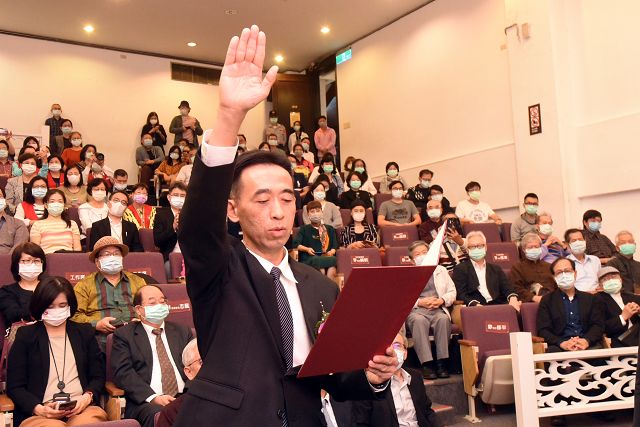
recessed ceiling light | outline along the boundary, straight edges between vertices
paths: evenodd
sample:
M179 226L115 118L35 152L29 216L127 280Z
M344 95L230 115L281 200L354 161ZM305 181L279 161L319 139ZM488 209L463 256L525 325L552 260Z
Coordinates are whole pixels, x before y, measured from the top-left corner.
M234 9L227 9L226 11L225 9L225 14L228 15L236 15L238 12L238 10Z
M275 61L279 63L283 61L284 59L283 55L279 54L277 55L276 55L274 59L275 59Z
M197 43L195 42L188 42L187 45L189 47L196 47L197 45Z
M94 32L95 28L90 24L88 24L83 27L83 28L85 32L90 33Z
M330 32L330 28L327 26L323 26L320 31L322 32L320 33L326 34Z

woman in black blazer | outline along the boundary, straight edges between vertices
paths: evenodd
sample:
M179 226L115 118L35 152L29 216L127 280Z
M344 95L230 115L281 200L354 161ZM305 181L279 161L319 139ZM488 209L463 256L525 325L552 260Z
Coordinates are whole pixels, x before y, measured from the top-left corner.
M103 390L105 381L105 361L96 341L93 329L89 324L80 324L67 320L76 312L77 302L72 285L63 277L49 277L42 280L36 288L30 303L30 311L33 318L40 320L31 325L21 327L17 333L8 358L7 381L7 394L15 403L14 424L26 427L41 423L46 419L58 420L75 425L106 421L108 416L100 407L94 406ZM64 402L71 402L72 409L60 409Z

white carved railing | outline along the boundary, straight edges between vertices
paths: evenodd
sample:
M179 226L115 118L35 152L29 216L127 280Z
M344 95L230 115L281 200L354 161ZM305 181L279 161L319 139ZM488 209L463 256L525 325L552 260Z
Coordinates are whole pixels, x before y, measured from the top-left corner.
M513 375L515 394L517 427L539 427L539 418L552 416L633 408L638 347L630 347L555 353L533 354L531 334L527 332L510 333Z

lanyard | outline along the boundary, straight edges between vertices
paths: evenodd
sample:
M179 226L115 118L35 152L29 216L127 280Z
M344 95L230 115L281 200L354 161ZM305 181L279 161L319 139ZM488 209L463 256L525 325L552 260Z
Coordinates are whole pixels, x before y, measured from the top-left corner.
M65 339L63 357L63 367L62 378L61 378L58 370L56 361L54 353L51 345L51 341L48 340L49 347L53 360L57 378L58 380L57 387L62 393L66 385L64 381L64 377L66 368L66 360L67 338L67 333L65 329Z

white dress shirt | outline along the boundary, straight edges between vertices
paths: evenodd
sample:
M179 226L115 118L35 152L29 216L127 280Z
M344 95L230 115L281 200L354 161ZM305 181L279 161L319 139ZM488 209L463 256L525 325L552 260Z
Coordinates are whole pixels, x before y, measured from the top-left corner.
M620 308L622 310L623 310L625 305L621 295L619 292L615 294L610 294L610 295ZM622 325L626 325L628 330L632 325L632 322L628 321L625 320L622 315L618 315Z
M486 261L483 260L482 264L479 263L473 260L470 260L474 268L479 284L478 290L485 299L488 304L494 298L492 298L487 286L486 275Z
M174 253L181 253L181 250L180 245L178 240L172 251ZM180 210L176 209L173 207L171 207L174 217L175 218L180 212Z
M566 258L573 260L575 264L576 273L575 288L584 292L592 292L598 287L598 272L601 266L600 259L593 255L585 255L583 262L577 259L574 254L570 254Z
M401 380L394 374L391 380L391 391L398 421L399 427L419 427L415 407L408 387L412 379L409 373L403 369L401 370L402 378Z
M153 334L153 327L143 323L142 324L147 334L151 348L153 361L151 382L149 386L153 389L154 393L145 400L150 403L155 397L163 394L161 369L156 347L156 335ZM168 355L176 377L178 388L178 392L182 394L185 384L176 365L167 340L163 321L163 324L159 327L163 328L161 337Z
M116 238L120 243L123 243L122 234L122 219L118 220L120 221L115 222L109 217L111 236Z
M330 396L327 392L324 397L321 398L322 402L322 407L321 411L326 421L327 427L339 427L333 411L330 399Z

